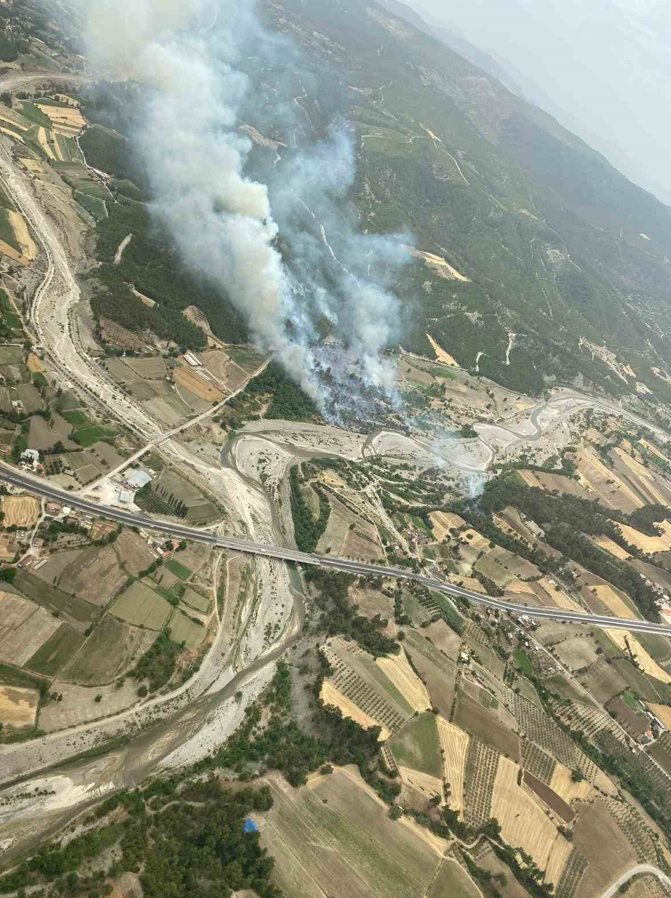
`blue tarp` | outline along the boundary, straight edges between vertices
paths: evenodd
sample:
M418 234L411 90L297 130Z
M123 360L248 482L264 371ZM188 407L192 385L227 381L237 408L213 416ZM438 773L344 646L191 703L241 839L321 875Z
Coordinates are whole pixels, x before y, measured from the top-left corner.
M256 823L252 819L247 819L244 825L244 832L247 833L259 832L259 829Z

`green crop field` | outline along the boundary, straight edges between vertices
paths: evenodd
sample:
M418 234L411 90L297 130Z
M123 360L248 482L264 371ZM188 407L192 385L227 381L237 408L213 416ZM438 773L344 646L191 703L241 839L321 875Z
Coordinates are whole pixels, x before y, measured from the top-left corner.
M21 115L36 125L51 130L51 122L48 116L32 103L23 102L21 108L18 110Z
M522 673L526 675L533 675L534 672L532 663L527 654L522 649L516 648L513 653L514 659L516 664Z
M184 581L188 580L192 573L190 570L174 558L171 558L165 563L165 567L171 572Z
M81 191L77 190L74 194L77 201L97 220L101 220L107 218L108 214L105 204L102 200Z
M161 630L167 621L172 609L168 601L143 582L139 581L134 581L129 588L122 593L111 608L110 613L132 625L144 627L148 629Z
M62 416L72 425L75 430L79 430L90 424L89 420L83 412L74 410L76 411L65 411Z
M7 209L0 207L0 240L7 244L20 253L21 251L21 247L17 240L13 229L9 219L9 214Z
M438 778L442 777L442 764L440 746L435 716L432 712L427 712L412 720L396 735L388 743L398 765L411 768Z
M83 427L75 432L75 441L84 448L88 448L96 443L106 439L112 439L117 435L117 431L111 428L107 428L97 425L91 425L93 426Z
M186 605L202 613L207 614L210 612L211 606L210 600L195 591L188 586L182 597L182 602Z
M73 656L81 646L84 641L84 636L65 624L61 624L59 628L40 648L27 662L27 667L37 672L54 677Z
M22 688L31 688L39 690L45 681L22 670L5 664L0 663L0 685L17 687Z
M193 651L200 647L204 640L207 632L206 628L202 625L195 622L181 611L179 609L175 609L168 625L170 632L170 639L179 645L183 643L187 650Z

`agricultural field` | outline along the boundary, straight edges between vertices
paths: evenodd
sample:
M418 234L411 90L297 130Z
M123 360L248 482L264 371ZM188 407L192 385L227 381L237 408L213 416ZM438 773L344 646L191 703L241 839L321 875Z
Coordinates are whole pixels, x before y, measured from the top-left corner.
M156 637L155 631L131 627L108 614L103 619L100 624L88 638L70 665L62 671L61 676L66 681L85 686L96 686L110 683L130 669L136 662L152 645Z
M35 575L45 582L57 587L66 587L80 598L102 607L107 605L127 580L127 575L122 568L114 545L103 547L92 547L79 551L68 551L51 555L47 563L40 566Z
M204 497L200 491L175 472L165 469L151 484L151 491L168 504L174 504L178 507L183 506L185 510L185 520L191 524L204 525L211 523L220 517L220 513L211 502Z
M210 404L221 402L225 395L213 382L208 379L196 369L191 368L185 361L172 370L172 376L174 381L178 386L194 396L202 402Z
M501 755L488 745L471 738L468 745L464 770L464 809L463 813L464 821L468 826L475 827L483 826L492 816L492 799Z
M449 784L450 794L447 802L452 809L459 812L463 811L464 805L464 782L465 768L470 738L468 734L439 716L437 720L437 725L443 760L443 777L445 782Z
M491 803L492 815L501 823L503 839L509 844L522 847L530 854L541 869L546 869L551 852L553 865L560 874L571 850L571 843L560 835L555 824L550 820L541 806L522 785L518 784L520 769L514 762L502 757L499 761Z
M587 859L588 863L576 894L576 898L592 898L603 890L603 883L614 881L620 875L638 862L635 850L602 800L597 799L590 803L581 805L574 828L574 841L580 851Z
M451 708L454 698L457 670L456 663L444 654L439 645L433 637L432 630L439 625L447 630L447 626L441 621L431 627L421 631L412 629L407 632L405 646L414 667L423 679L428 693L431 706L438 709L447 716Z
M349 509L329 492L328 499L331 510L325 531L320 538L316 548L317 553L332 554L341 557L345 556L368 562L382 559L384 555L376 528Z
M208 615L211 611L212 605L210 599L204 596L190 587L188 587L181 598L182 603L187 607L206 615Z
M184 613L179 609L175 609L172 614L168 624L171 640L179 645L183 644L188 651L195 651L202 645L207 633L207 628L200 623L195 621Z
M85 637L66 623L62 623L51 636L26 663L26 667L40 674L48 676L55 676L72 658L78 651L82 645Z
M38 499L28 496L23 497L13 496L4 496L2 499L2 511L4 515L3 525L8 526L14 526L25 529L34 527L38 520L40 512L40 503Z
M480 898L480 891L466 871L454 860L446 858L428 893L427 898Z
M151 630L162 630L166 624L171 613L171 605L152 588L142 581L134 581L118 598L110 608L110 613L132 626L141 627Z
M317 777L304 787L292 789L278 776L267 777L274 803L272 810L256 819L261 831L261 844L274 855L276 862L272 880L288 898L309 898L326 895L337 898L424 898L442 860L440 839L433 843L427 831L404 819L395 822L389 819L387 807L363 781L353 768L337 768L332 775Z
M38 576L25 570L18 570L14 583L21 593L60 618L80 632L84 632L88 627L97 623L101 615L99 609L93 604L65 591L46 584Z
M489 746L497 752L516 761L520 761L520 742L519 737L501 723L495 714L484 707L481 703L467 695L462 688L457 691L457 703L453 721L456 725L470 734L472 738Z
M3 593L0 598L0 661L20 667L26 665L39 649L52 638L61 625L57 619L43 608L19 596Z
M40 693L33 689L0 685L0 720L4 725L16 730L32 727L36 724Z
M415 708L370 655L356 646L346 642L340 638L330 639L323 649L334 672L326 682L332 686L360 711L389 733L394 733L414 715ZM412 686L411 698L421 694L422 683L415 677L416 683L409 677L407 682ZM405 665L400 668L405 677Z
M418 717L413 719L396 734L388 743L398 767L407 767L436 778L442 778L443 768L440 751L440 743L435 714L426 712Z

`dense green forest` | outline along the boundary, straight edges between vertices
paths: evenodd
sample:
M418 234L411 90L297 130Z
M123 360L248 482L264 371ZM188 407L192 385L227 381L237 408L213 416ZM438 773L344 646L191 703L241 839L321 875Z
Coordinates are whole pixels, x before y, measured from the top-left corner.
M96 898L109 894L108 877L116 877L127 871L139 872L144 895L148 898L207 898L231 896L236 890L251 889L262 898L281 898L281 893L268 883L274 860L259 846L259 833L244 833L244 821L250 812L268 810L273 804L268 786L228 791L215 779L201 781L175 778L153 783L144 788L113 796L99 806L95 815L103 824L75 838L64 847L49 845L25 861L13 872L0 878L0 895L29 888L32 898L46 898L47 894ZM112 846L119 846L121 859L104 863L97 873L82 874L81 870L94 860L101 859ZM107 822L112 814L116 822Z

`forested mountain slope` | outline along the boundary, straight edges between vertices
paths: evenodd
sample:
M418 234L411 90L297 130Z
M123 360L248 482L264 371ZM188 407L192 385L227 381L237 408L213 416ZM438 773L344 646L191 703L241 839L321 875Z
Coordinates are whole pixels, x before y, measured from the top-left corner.
M371 231L411 230L418 249L446 260L458 274L416 258L396 285L408 316L403 341L406 348L430 352L427 331L463 365L478 370L516 389L540 391L550 378L575 383L592 382L613 393L634 392L638 380L662 398L671 398L666 379L671 362L667 303L671 282L671 210L617 172L605 159L555 121L436 40L372 2L364 5L348 0L270 0L264 5L268 21L302 45L305 95L295 99L314 132L324 131L338 113L351 121L357 145L358 173L354 195L363 227ZM278 119L272 137L282 140L282 123Z

